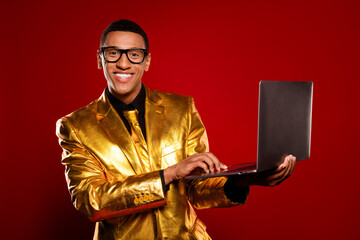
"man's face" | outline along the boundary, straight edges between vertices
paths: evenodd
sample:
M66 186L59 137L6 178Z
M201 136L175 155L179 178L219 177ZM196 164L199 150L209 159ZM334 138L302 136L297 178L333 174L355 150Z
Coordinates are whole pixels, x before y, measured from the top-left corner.
M144 71L148 71L151 58L150 53L141 64L134 64L130 62L124 53L118 61L114 63L106 62L104 58L98 50L98 66L103 69L110 93L122 101L127 104L132 102L139 92L141 88L141 81ZM145 50L145 43L143 37L137 33L118 31L114 31L108 33L103 47L117 47L121 49L141 48Z

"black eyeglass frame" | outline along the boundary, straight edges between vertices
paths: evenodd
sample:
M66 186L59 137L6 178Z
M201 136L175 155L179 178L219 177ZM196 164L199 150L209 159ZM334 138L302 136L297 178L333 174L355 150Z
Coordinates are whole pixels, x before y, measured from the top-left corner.
M106 62L113 63L117 63L115 62L119 61L123 54L124 53L129 61L134 64L140 64L144 61L148 54L148 50L147 49L139 48L121 49L115 46L112 46L108 47L101 47L100 50ZM131 60L130 59L127 52L131 50L142 50L144 53L144 57L142 61L140 62L134 62ZM107 60L104 53L106 49L109 49L112 48L120 51L120 55L118 59L114 61L111 61Z

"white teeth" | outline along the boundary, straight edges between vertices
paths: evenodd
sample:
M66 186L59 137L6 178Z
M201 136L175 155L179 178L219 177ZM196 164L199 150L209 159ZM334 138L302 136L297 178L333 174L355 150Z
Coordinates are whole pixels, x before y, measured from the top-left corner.
M126 74L116 73L115 75L120 78L126 78L131 77L131 74Z

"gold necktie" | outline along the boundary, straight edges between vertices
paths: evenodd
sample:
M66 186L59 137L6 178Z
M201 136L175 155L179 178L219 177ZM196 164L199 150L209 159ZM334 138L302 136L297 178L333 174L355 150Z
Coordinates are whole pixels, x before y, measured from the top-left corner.
M143 169L149 171L151 171L149 158L148 157L147 145L142 133L141 128L138 121L138 110L134 110L124 111L123 113L125 117L128 121L131 127L131 137L135 145L137 152L138 155L141 160L141 164Z

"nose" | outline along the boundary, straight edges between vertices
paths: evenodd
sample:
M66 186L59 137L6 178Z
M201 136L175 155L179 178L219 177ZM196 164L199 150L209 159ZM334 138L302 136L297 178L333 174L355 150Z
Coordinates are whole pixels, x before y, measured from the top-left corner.
M116 62L116 66L121 69L123 70L127 69L131 67L131 63L128 59L125 53L122 53L119 60Z

